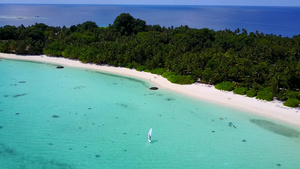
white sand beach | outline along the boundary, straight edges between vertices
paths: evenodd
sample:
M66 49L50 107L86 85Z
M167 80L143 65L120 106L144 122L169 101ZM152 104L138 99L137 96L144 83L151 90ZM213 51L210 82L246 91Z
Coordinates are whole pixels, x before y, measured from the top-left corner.
M249 98L245 96L237 95L232 92L226 92L215 89L214 86L210 86L205 84L197 83L189 85L182 85L174 84L170 82L166 79L161 76L145 72L141 72L131 69L117 67L107 66L103 66L92 64L84 64L79 61L66 59L65 58L49 57L44 55L36 56L27 56L11 54L6 54L0 53L0 58L8 59L25 60L32 61L49 63L66 66L74 67L97 70L99 71L128 76L145 80L160 88L171 90L200 100L208 101L214 103L223 105L242 110L262 116L284 122L300 127L300 110L293 108L289 108L285 106L279 101L274 101L270 102L258 100L254 98Z

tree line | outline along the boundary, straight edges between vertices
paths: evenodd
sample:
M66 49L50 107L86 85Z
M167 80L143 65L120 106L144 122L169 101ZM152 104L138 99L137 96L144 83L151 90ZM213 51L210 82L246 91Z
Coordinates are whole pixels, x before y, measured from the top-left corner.
M237 29L233 31L228 29L217 31L205 28L201 29L194 29L187 26L173 27L162 27L158 25L147 25L145 21L135 18L127 13L121 13L109 27L98 27L96 23L91 21L69 27L54 27L39 23L26 27L22 25L17 27L8 25L0 28L0 51L4 53L39 55L44 54L55 57L62 57L79 60L85 63L105 64L130 68L134 68L140 71L146 71L162 75L172 82L182 84L188 84L196 82L200 82L214 85L231 83L233 87L229 90L235 90L237 94L246 94L250 97L258 96L262 92L267 96L275 97L280 100L286 101L289 106L298 106L300 102L300 35L289 38L270 34L264 34L257 31L248 33L245 29ZM257 97L262 99L269 100L263 97Z

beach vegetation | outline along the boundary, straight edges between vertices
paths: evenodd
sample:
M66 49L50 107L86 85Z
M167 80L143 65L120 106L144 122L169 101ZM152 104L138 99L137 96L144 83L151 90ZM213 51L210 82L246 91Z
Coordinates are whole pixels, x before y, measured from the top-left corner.
M257 94L256 98L259 99L268 101L272 101L273 99L273 95L272 91L270 87L263 87L265 88L261 88L257 93Z
M288 99L293 99L291 98L300 99L300 93L299 91L285 90L280 90L280 91L276 93L276 96L278 100L286 101Z
M131 63L126 63L128 64L124 67L127 68L131 69L133 67Z
M165 72L167 71L163 68L155 68L157 69L152 69L150 72L154 74L155 74L161 75Z
M139 71L143 71L148 68L144 65L141 65L135 68L137 69L135 70Z
M299 107L300 101L300 100L299 100L295 98L290 98L283 103L283 104L288 107Z
M146 72L152 73L151 72L151 70L147 68L143 71Z
M300 97L300 92L294 91L287 91L287 98L292 99L292 98L299 99L300 98L299 95Z
M277 100L286 101L288 99L286 95L287 91L285 90L280 90L280 91L275 94L277 95L275 95Z
M257 93L256 90L252 89L251 89L247 91L246 94L247 97L255 97Z
M195 82L193 78L192 80L192 77L188 75L186 76L180 75L176 75L176 73L168 71L168 72L163 73L162 75L163 77L169 79L167 80L173 83L182 84L191 84Z
M94 63L96 60L96 58L98 54L98 49L94 47L88 47L86 50L82 51L82 52L78 58L78 60L79 60L84 63Z
M43 49L43 53L46 55L59 57L64 55L62 55L62 54L65 49L66 49L66 45L64 43L57 41L55 41L51 43L44 47L46 48Z
M62 57L79 60L83 62L110 65L130 68L162 75L173 83L188 84L198 82L215 85L222 90L232 91L238 94L244 94L247 87L246 96L255 97L266 100L272 100L273 96L283 101L293 98L300 99L296 94L300 88L300 54L299 50L300 36L287 37L249 32L245 29L232 31L228 29L215 31L207 28L201 29L190 28L186 26L172 27L165 27L158 25L147 25L145 21L135 18L128 13L121 13L108 27L98 27L95 22L89 21L68 27L58 27L50 26L40 23L25 27L24 25L16 26L7 25L0 28L0 52L27 55L39 55L44 54L55 57ZM267 92L261 89L268 88Z
M247 93L248 89L247 87L236 87L233 91L235 94L244 95Z
M231 82L227 81L223 82L220 83L215 85L215 88L219 90L230 91L234 90L235 84Z
M72 48L72 46L68 46L63 50L62 55L63 57L73 59L78 59L79 57L85 49L83 48L78 47L76 48Z
M165 78L169 78L168 77L176 75L175 73L170 71L167 71L165 72L161 75Z

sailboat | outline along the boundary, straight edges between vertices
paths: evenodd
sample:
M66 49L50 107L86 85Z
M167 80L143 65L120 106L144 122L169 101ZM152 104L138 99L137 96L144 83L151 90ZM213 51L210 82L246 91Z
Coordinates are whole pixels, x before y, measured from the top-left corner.
M151 127L148 133L148 141L151 142L152 130L152 129Z

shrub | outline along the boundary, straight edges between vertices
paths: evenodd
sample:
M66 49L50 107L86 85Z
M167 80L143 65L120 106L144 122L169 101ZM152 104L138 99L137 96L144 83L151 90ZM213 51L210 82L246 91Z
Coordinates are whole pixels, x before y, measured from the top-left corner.
M161 75L166 78L170 81L170 82L178 84L191 84L195 82L192 78L191 76L187 76L177 75L173 72L166 72Z
M286 94L286 90L280 90L277 94L276 92L276 96L278 100L287 100Z
M155 74L161 75L165 72L167 71L163 68L155 68L157 69L152 69L150 72L154 74Z
M256 91L254 89L250 89L252 90L248 90L246 93L246 96L249 97L255 97L256 95Z
M293 107L298 107L300 103L300 100L299 100L295 98L290 98L282 104L286 105L284 106Z
M270 88L268 87L266 88L261 88L257 93L257 94L256 98L259 99L265 100L268 101L272 101L273 99L273 94Z
M293 98L297 99L298 97L298 92L294 91L288 91L287 94L287 98L290 98L288 99Z
M168 78L170 76L177 75L173 72L168 71L163 73L162 72L162 76L165 78Z
M225 81L227 82L223 82L216 85L215 88L219 90L232 91L234 88L234 84L231 82Z
M131 69L133 67L132 63L126 63L128 64L124 67Z
M232 91L236 94L245 95L247 92L248 88L246 87L238 87L236 88Z
M195 82L191 77L191 76L173 75L175 76L170 76L168 79L170 82L178 84L191 84Z
M138 71L142 71L146 69L147 67L143 65L139 66L135 69Z

